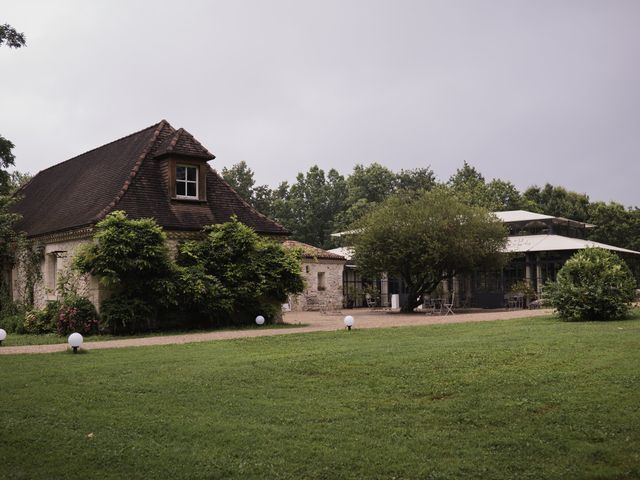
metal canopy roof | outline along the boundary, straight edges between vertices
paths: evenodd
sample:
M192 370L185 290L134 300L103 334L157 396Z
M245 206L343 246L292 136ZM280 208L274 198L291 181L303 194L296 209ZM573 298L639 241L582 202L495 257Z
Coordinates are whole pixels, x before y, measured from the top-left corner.
M556 218L556 217L536 213L522 210L515 210L511 211L493 212L499 220L506 223L517 222L526 222L538 220L550 220Z
M354 248L352 247L338 247L338 248L327 250L331 253L339 255L347 259L347 260L351 260L353 258L354 254Z
M577 250L589 248L601 248L618 252L636 254L640 255L640 252L635 251L613 246L593 241L556 235L526 235L522 236L513 236L508 238L508 242L504 251L508 253L520 253L550 251L573 250Z

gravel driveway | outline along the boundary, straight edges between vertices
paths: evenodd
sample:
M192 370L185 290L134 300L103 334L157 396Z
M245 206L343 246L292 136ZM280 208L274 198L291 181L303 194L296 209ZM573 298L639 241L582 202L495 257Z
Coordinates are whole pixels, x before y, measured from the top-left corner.
M552 315L552 310L547 309L535 310L483 310L446 316L442 315L406 314L359 309L328 313L310 312L286 312L284 318L285 322L291 324L306 324L302 327L270 329L249 329L175 335L169 335L130 339L86 342L82 348L87 350L177 344L265 336L269 336L324 331L334 331L344 328L343 317L351 314L355 320L354 328L379 328L473 322L502 320L538 316ZM70 347L65 343L60 344L5 347L0 347L0 354L29 354L65 351Z

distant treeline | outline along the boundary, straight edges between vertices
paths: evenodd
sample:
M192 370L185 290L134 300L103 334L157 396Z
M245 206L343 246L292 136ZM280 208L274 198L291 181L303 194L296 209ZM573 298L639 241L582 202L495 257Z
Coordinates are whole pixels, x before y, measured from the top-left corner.
M547 184L543 187L532 186L521 192L511 182L500 179L486 180L480 172L466 162L445 182L438 182L430 167L395 172L377 163L366 166L356 165L351 174L345 177L334 169L325 172L317 166L313 166L305 173L299 173L294 183L283 182L275 188L255 184L254 173L244 161L222 171L223 176L243 198L259 211L279 222L289 230L293 239L324 248L336 246L330 233L347 229L353 222L392 194L403 191L429 190L438 185L452 189L470 203L488 208L493 211L522 209L594 224L597 226L589 231L589 239L633 250L640 251L640 209L636 206L628 208L616 202L590 202L588 195L567 190L561 186Z

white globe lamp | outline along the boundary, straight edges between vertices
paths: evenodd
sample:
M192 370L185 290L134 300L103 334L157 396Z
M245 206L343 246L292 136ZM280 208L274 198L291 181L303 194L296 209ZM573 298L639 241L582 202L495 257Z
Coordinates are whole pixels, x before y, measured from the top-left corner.
M351 316L349 315L344 317L344 323L348 330L350 331L354 323L354 318Z
M69 335L68 340L69 345L73 348L73 354L77 353L78 347L79 349L83 342L83 336L79 333L76 332Z
M258 315L255 319L256 324L260 326L264 324L265 323L265 319L262 315Z
M0 328L0 345L1 347L2 343L6 338L7 334L5 330Z

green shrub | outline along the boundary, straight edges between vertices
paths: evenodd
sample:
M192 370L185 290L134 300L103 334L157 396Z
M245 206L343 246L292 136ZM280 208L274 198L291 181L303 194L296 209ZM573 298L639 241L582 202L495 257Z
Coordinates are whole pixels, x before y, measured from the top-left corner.
M118 335L135 333L145 331L153 330L157 327L156 322L156 309L141 299L122 295L115 295L101 303L101 315L103 328L112 333Z
M272 321L279 315L281 303L285 302L288 294L303 292L299 253L284 250L281 243L261 236L235 218L227 223L205 227L202 240L186 242L179 246L178 262L174 261L169 254L164 231L153 219L134 220L127 218L125 212L118 211L110 214L96 226L95 242L81 250L75 261L75 267L81 272L97 276L104 285L111 289L113 295L101 305L102 322L113 334L132 333L166 328L247 323L260 313Z
M102 284L109 288L113 293L112 297L101 304L101 315L104 328L115 334L132 333L156 329L160 327L155 312L168 310L177 303L175 288L176 267L170 256L166 241L166 236L161 227L152 219L129 219L124 211L114 211L96 225L95 242L83 248L75 259L74 266L80 272L97 276Z
M301 271L300 252L285 250L281 244L271 239L259 236L256 232L233 217L229 222L205 227L203 240L185 242L178 247L178 274L177 288L181 296L180 304L185 309L195 313L210 325L231 324L246 324L252 322L256 315L261 314L269 321L275 321L280 314L282 304L290 293L301 293L304 287Z
M62 305L60 305L57 313L56 324L56 332L60 335L67 335L71 333L76 332L86 335L95 334L99 333L99 319L95 308L91 301L83 297L78 296L74 297L67 297Z
M46 308L40 309L34 309L27 312L24 318L24 332L31 334L41 334L52 333L56 331L56 324L58 312L61 303L57 301L47 302Z
M613 252L602 249L586 249L577 253L569 259L558 273L556 281L545 286L544 293L544 300L556 308L560 318L571 321L586 320L612 320L624 318L628 313L635 296L635 281L627 265Z
M0 319L0 328L4 329L7 333L14 333L21 334L26 333L24 326L24 322L25 318L24 314L18 313L3 316Z

